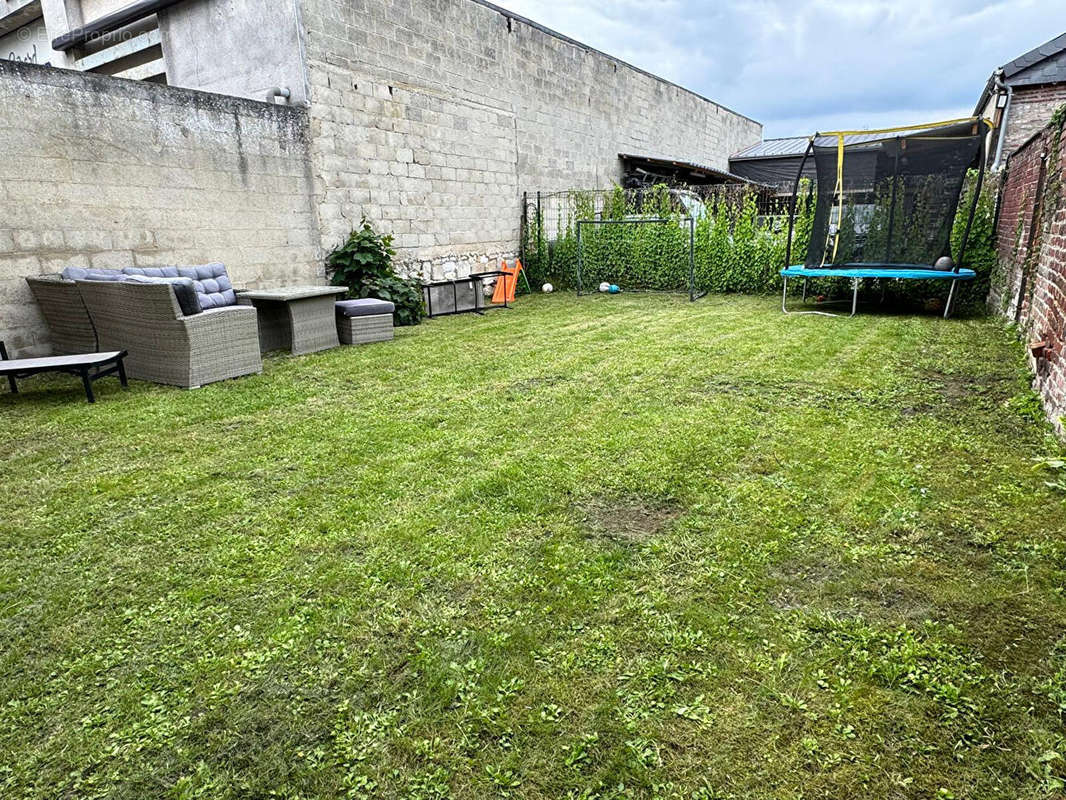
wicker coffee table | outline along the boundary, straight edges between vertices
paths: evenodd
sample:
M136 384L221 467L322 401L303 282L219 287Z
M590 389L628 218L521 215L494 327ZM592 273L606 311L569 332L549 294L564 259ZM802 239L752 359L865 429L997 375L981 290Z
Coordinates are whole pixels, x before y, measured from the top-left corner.
M272 289L242 291L238 294L241 303L254 305L258 313L259 335L261 353L285 348L297 356L339 346L334 307L336 296L347 292L344 287L328 286L298 286Z

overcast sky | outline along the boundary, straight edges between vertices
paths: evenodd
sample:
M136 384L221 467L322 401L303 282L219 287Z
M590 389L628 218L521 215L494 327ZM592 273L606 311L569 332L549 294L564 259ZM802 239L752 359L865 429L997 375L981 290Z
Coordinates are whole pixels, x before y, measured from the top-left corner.
M971 115L987 78L995 68L1066 30L1066 0L713 0L494 0L497 4L701 94L763 123L765 138L808 134L815 131L883 127Z

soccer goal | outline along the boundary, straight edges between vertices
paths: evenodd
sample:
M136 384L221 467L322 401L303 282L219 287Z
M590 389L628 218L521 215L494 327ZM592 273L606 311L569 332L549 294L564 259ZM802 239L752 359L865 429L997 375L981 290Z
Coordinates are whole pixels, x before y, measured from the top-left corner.
M704 296L706 292L697 293L695 285L695 219L691 217L677 218L588 219L576 221L576 283L578 295L585 294L584 283L600 281L619 284L626 290L651 291L682 291L686 283L690 302Z

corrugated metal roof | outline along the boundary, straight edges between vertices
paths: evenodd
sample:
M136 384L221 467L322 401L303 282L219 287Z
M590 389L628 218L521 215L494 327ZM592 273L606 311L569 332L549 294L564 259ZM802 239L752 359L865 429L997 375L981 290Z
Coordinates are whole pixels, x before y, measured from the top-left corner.
M748 159L777 157L800 156L805 152L809 141L809 137L787 137L783 138L767 139L751 146L730 157L730 161Z
M619 153L619 158L635 162L643 162L650 165L664 166L676 169L682 169L704 173L710 176L719 178L725 181L744 183L750 183L750 179L726 171L699 164L663 158L631 154Z
M748 148L730 157L730 162L767 158L774 158L802 156L806 150L809 142L809 137L785 137L787 138L769 139ZM897 131L887 133L876 133L848 135L844 137L845 145L850 146L894 138L900 135ZM818 137L815 143L819 146L829 146L836 143L836 136L830 137ZM937 125L929 128L905 132L908 137L937 129Z

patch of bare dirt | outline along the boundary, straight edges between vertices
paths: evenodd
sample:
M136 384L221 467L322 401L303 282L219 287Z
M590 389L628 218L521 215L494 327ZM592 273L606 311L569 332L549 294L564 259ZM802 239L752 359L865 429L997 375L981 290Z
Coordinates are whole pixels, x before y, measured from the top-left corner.
M682 508L672 504L650 503L634 499L610 500L601 498L579 506L578 511L584 523L592 535L624 543L640 543L648 540L668 529L683 512Z
M770 575L776 585L769 602L775 608L782 611L810 611L851 616L857 614L867 618L881 620L888 624L915 623L935 616L936 608L923 593L899 578L885 575L864 578L854 573L860 569L857 565L849 566L826 560L813 560L781 564Z
M781 611L790 611L814 607L828 587L842 578L843 572L840 565L826 560L814 560L792 561L778 565L771 573L771 578L777 586L770 599L770 604Z
M998 404L1009 397L1012 383L1010 376L992 375L979 375L948 373L937 370L923 370L921 376L925 382L929 384L938 397L953 408L966 407L982 401Z
M969 376L945 373L938 371L927 371L924 376L926 380L934 385L938 394L952 406L960 406L971 394Z
M955 414L960 410L971 410L975 408L996 408L1011 397L1014 382L1010 375L978 375L959 373L950 373L934 369L921 369L916 374L922 387L911 392L900 408L900 414L907 417L924 414Z
M1062 634L1062 625L1035 602L1023 595L1013 597L983 598L975 596L972 602L955 602L943 609L942 617L962 630L974 648L980 651L989 665L995 668L1026 672L1043 661Z
M569 380L566 376L558 375L546 375L533 377L510 383L506 388L507 394L511 396L522 396L532 394L540 389L551 387Z

